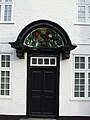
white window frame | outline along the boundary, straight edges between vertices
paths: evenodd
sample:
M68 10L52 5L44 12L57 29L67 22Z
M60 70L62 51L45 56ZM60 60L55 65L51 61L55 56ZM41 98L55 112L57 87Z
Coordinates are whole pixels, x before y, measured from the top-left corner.
M14 0L11 1L13 2L5 2L5 0L2 0L2 2L0 2L1 10L1 16L0 14L1 18L0 23L13 23L14 17L13 12L14 14ZM4 14L5 9L5 5L11 5L12 6L11 15L11 20L9 21L5 21L4 18L5 17Z
M90 6L90 2L87 2L87 0L86 1L85 3L79 3L78 0L76 0L76 12L77 10L76 19L76 23L79 24L79 23L82 24L90 24L90 19L89 16L90 18L88 8ZM78 7L80 6L84 6L85 8L85 21L84 22L80 22L78 19Z
M10 99L11 95L11 75L12 63L11 64L12 55L10 54L0 54L0 98L4 98L2 97L7 98L9 97ZM9 81L10 79L9 84L9 95L1 95L1 71L6 71L4 72L9 71L10 73L10 78ZM1 67L1 56L3 55L9 55L10 57L10 67Z
M57 62L56 64L56 57L30 57L30 66L56 66ZM38 59L42 59L43 61L43 63L42 64L38 64L38 60ZM49 64L44 64L44 60L47 59L49 59ZM55 64L50 64L50 60L53 59L55 59ZM33 64L32 61L34 59L36 59L37 60L37 64Z
M89 93L88 88L88 73L90 73L90 69L88 69L88 57L90 57L90 55L74 55L74 62L73 60L74 65L74 69L72 70L74 70L73 74L74 72L73 77L73 99L76 100L90 100L90 97L88 97L88 91ZM75 81L75 73L85 73L85 97L75 97L74 95L75 89L74 91ZM75 69L75 57L85 57L85 69Z

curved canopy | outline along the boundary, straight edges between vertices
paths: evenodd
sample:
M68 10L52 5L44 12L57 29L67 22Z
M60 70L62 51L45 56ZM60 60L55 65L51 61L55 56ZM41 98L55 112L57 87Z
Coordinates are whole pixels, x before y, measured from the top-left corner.
M69 37L66 32L62 27L55 23L47 20L39 20L34 22L33 22L26 26L20 33L16 41L14 42L10 42L11 46L16 49L17 55L17 57L22 58L24 58L24 52L27 51L31 52L33 51L37 51L41 52L39 51L55 52L62 53L63 57L63 59L68 59L69 57L70 51L74 49L75 49L76 45L72 45L72 44Z

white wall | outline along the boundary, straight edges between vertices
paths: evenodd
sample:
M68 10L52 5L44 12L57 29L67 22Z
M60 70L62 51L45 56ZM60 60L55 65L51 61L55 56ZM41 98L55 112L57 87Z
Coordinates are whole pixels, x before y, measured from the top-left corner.
M77 115L81 116L86 115L90 116L90 112L89 108L90 104L90 101L76 101L72 99L72 93L73 73L73 54L89 54L90 48L89 43L90 45L90 26L85 26L75 24L76 14L76 5L75 0L45 0L47 1L39 0L15 0L14 11L14 23L10 24L1 24L0 22L0 52L3 53L12 53L13 60L12 61L12 94L11 98L5 99L7 98L0 98L0 109L0 114L22 114L22 115L26 114L26 82L27 78L26 73L27 75L26 63L27 63L26 59L26 55L25 54L25 59L21 59L21 60L16 57L15 50L10 47L11 46L6 43L10 42L14 42L17 38L20 32L25 26L34 21L42 19L50 20L55 22L64 28L68 34L73 44L74 43L78 45L78 46L75 50L71 52L71 58L68 60L60 61L60 105L59 116L63 115L70 116Z
M13 49L11 49L10 45L6 44L0 44L0 53L2 54L6 53L4 54L8 53L11 54L12 59L11 62L11 96L3 97L5 96L0 96L0 114L3 115L26 115L26 89L27 73L27 56L25 53L25 59L18 59L16 56L15 50Z

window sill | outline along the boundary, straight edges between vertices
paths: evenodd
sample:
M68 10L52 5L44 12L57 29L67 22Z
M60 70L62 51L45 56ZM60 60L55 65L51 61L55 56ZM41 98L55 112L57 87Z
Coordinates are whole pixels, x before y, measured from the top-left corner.
M75 23L74 24L74 25L85 26L90 26L90 23L81 23L77 22Z
M11 21L13 22L0 22L0 24L15 24L15 22Z
M10 96L1 96L0 94L0 99L11 100L12 100L12 97Z
M72 101L83 102L87 101L85 102L90 102L90 98L72 98L68 100Z

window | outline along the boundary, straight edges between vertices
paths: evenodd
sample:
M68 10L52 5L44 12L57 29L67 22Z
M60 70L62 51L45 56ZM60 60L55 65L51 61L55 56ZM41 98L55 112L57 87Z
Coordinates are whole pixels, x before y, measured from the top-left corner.
M30 65L33 66L56 66L56 57L31 57Z
M0 0L0 22L6 22L4 23L9 22L13 22L13 0Z
M90 0L77 0L77 21L83 23L89 23L90 21Z
M90 56L75 56L74 59L74 97L77 98L90 98Z
M3 96L9 96L10 94L10 86L11 72L11 55L6 54L4 55L0 55L0 62L1 60L0 65L0 95Z

